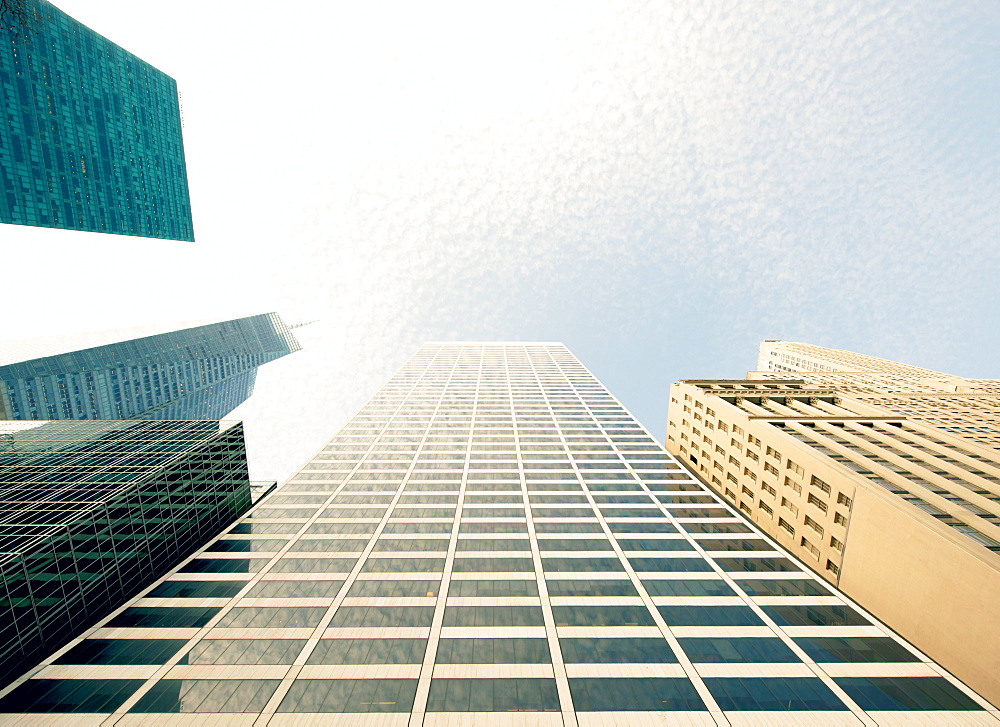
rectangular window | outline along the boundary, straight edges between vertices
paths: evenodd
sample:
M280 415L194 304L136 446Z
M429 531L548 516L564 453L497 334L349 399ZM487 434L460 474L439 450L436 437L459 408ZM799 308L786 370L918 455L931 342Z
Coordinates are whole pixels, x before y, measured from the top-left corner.
M781 502L781 506L787 509L795 515L798 515L798 507L786 498L782 497Z
M756 462L759 461L759 456L755 453L751 451L749 449L746 451L746 455L752 460Z
M758 479L757 478L756 474L753 472L748 468L744 468L744 475L749 477L754 480Z
M827 503L822 500L813 493L809 492L807 502L817 507L825 513L828 511L828 507Z
M742 446L740 442L739 442L735 439L731 439L730 445L738 450L742 450Z
M799 465L795 463L789 459L787 462L787 468L791 470L795 473L800 476L804 476L804 469Z
M817 521L810 517L811 516L806 515L804 520L806 525L814 530L818 534L822 537L824 534L824 528Z
M750 506L745 502L741 501L739 505L739 509L747 513L748 515L752 515L752 510Z
M809 540L804 537L802 537L800 541L800 545L810 552L813 556L815 558L818 560L820 556L819 548L812 544Z
M761 445L760 439L752 435L748 435L747 439L749 443L759 448Z
M779 518L779 527L780 527L787 531L790 535L795 536L795 531L792 525L787 521L783 518Z
M721 431L728 432L728 426L727 424L723 422L718 422L718 427Z
M832 561L828 559L826 565L826 569L836 575L839 575L840 571L839 566Z
M842 552L844 547L843 542L834 537L830 537L830 546L839 552Z
M846 527L847 523L847 519L842 513L836 512L834 516L834 522L839 525Z
M725 495L728 499L733 500L735 500L736 496L734 492L731 490L727 488L725 491Z
M848 508L850 508L852 504L852 499L843 493L838 493L837 504L845 506Z
M774 515L773 514L773 509L766 502L760 501L758 504L759 508L765 512L770 516Z
M827 494L831 494L831 487L821 479L813 475L810 480L810 484L815 487Z
M769 462L765 462L765 471L766 471L777 476L780 474L777 468Z
M776 450L769 446L766 446L766 455L775 459L780 462L782 457ZM759 439L758 442L759 445Z
M800 485L790 478L786 477L784 481L784 485L790 488L797 493L801 494L802 490L801 485Z
M740 427L736 425L733 425L733 433L738 435L741 436L744 434L744 430Z
M762 483L761 486L764 492L765 492L772 496L772 497L776 495L776 490L770 485L766 483Z
M727 480L728 480L734 483L738 484L738 479L735 475L731 473L727 473Z
M755 494L753 491L744 485L743 487L742 485L742 492L746 495L752 499L754 498Z

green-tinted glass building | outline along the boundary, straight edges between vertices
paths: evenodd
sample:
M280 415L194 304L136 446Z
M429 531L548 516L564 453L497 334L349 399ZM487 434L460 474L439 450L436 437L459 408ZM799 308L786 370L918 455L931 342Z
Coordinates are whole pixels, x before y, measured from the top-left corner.
M220 420L252 394L257 367L302 348L278 314L270 313L231 320L143 327L0 343L0 419L18 420L115 419Z
M43 0L22 0L28 16L23 23L6 18L0 30L0 220L5 223L190 241L194 240L176 81Z
M140 422L0 422L0 683L5 683L130 598L244 513L251 501L242 424L235 422L144 421Z

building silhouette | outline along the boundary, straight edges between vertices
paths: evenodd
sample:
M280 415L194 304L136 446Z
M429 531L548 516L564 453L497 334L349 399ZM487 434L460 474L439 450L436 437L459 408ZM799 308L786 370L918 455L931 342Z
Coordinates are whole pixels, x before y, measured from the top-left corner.
M26 22L15 22L5 15L0 46L0 96L3 100L0 128L0 222L4 223L190 241L194 240L176 81L43 0L24 0Z
M132 597L245 512L251 500L242 425L237 422L84 422L0 422L0 683L5 684Z
M83 637L48 657L0 696L2 719L49 719L54 712L87 712L100 723L185 723L407 725L805 724L912 723L985 724L999 721L981 698L788 555L680 465L560 343L473 344L435 343L423 346L301 470L219 537Z
M163 325L0 343L0 419L29 420L101 419L220 420L252 394L258 366L302 348L278 314L272 313L231 320Z
M864 355L799 343L767 341L761 344L758 369L743 380L686 380L672 385L666 448L695 470L704 482L785 548L994 703L1000 700L1000 637L996 632L993 604L1000 602L1000 381L963 378Z

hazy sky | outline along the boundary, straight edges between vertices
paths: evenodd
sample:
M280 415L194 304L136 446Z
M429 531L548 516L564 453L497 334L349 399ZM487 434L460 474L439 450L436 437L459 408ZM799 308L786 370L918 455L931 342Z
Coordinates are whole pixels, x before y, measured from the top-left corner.
M272 2L60 0L57 6L178 80L197 243L1 226L5 314L0 338L277 310L289 321L322 319L297 333L307 350L261 368L255 397L233 414L246 420L253 477L282 479L324 443L405 359L425 340L561 340L661 439L665 426L668 383L681 378L737 377L753 366L761 338L785 338L856 350L966 376L1000 377L1000 231L1000 5L995 0L856 2L456 2Z

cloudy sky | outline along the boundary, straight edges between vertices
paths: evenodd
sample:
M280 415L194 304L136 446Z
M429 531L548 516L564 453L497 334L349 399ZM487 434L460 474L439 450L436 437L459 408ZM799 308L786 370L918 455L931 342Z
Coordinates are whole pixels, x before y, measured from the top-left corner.
M321 320L299 332L306 350L262 368L255 397L233 414L247 423L253 477L283 479L330 436L422 342L429 340L563 340L656 436L663 437L668 383L683 378L737 377L753 367L760 339L779 338L845 348L968 376L1000 377L1000 238L1000 6L994 0L857 2L624 2L274 2L59 0L57 6L178 80L183 102L185 142L197 240L195 244L7 226L1 228L6 309L2 338L277 310L289 321Z

